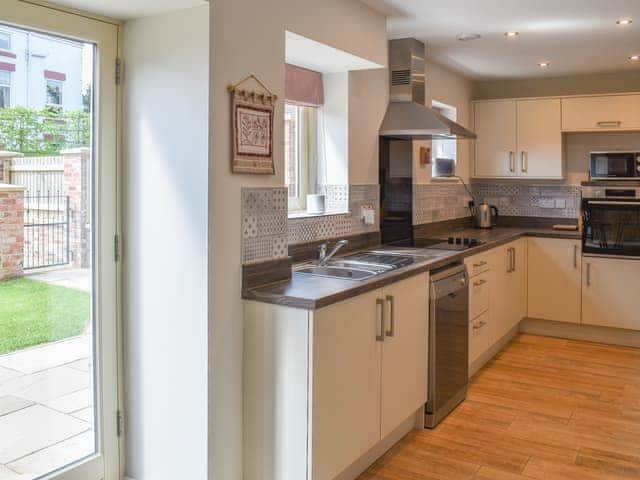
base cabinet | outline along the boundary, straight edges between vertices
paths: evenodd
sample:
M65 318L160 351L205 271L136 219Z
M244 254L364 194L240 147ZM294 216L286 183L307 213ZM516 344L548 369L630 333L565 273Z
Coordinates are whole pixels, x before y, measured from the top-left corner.
M640 260L590 257L584 257L582 269L582 323L592 325L635 330L640 330L640 296L637 292L640 278Z
M311 311L254 302L245 302L244 389L244 479L249 480L332 480L412 416L427 401L427 378L429 299L429 274L425 273L317 310Z
M528 238L528 317L561 322L580 323L581 307L581 242L577 240L542 238Z
M526 239L520 239L516 241L494 249L489 252L491 268L490 272L489 307L490 319L488 333L490 345L495 344L526 316L527 304L527 246Z

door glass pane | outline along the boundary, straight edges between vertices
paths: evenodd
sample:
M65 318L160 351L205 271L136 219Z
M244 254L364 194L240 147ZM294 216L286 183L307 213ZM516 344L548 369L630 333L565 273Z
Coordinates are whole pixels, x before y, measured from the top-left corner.
M604 205L585 202L585 252L618 255L640 255L640 202L619 202L611 201Z
M4 82L0 103L0 215L2 221L0 232L0 478L36 479L96 453L94 353L93 278L93 212L92 98L95 45L0 24L9 53L3 56Z

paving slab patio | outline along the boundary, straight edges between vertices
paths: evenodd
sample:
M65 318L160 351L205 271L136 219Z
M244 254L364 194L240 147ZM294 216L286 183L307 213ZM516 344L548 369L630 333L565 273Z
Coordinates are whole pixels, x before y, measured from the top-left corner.
M93 416L92 356L91 335L87 334L79 337L27 349L0 357L0 480L30 480L87 456L94 451Z

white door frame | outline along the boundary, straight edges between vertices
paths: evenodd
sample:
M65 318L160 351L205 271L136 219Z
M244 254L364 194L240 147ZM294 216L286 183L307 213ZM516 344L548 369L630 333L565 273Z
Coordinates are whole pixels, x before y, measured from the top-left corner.
M90 457L43 478L61 480L117 480L121 479L120 452L116 420L119 408L119 372L122 362L118 344L119 326L119 269L114 254L114 240L120 229L119 202L119 185L117 178L119 153L118 106L119 92L115 82L116 59L118 55L120 26L118 22L97 18L42 2L27 0L1 0L0 22L30 29L90 42L96 44L94 95L94 126L93 151L95 158L93 177L94 201L93 223L95 247L93 254L94 294L94 347L96 398L98 453Z

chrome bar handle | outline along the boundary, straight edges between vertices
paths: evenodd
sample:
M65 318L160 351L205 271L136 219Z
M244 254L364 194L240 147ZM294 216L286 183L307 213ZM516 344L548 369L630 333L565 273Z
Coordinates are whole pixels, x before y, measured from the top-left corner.
M376 303L380 308L380 330L381 334L376 336L376 341L380 342L384 342L385 335L385 331L386 319L385 310L384 306L385 302L383 299L376 299Z
M486 282L487 284L487 280L483 279L476 281L473 284L473 286L477 286L476 287L484 285Z
M517 260L516 249L514 246L512 249L512 254L513 270L511 271L515 272L517 269Z
M528 156L527 152L523 150L522 152L521 150L521 170L523 173L527 173L528 169Z
M574 269L577 269L578 267L578 247L575 243L574 246L574 254L573 258L574 262Z
M515 173L515 153L514 151L510 151L509 154L509 171L513 173Z
M478 268L482 267L488 264L487 263L486 261L480 261L479 263L475 263L474 262L473 267Z
M621 126L622 122L620 121L612 120L610 121L598 121L597 124L598 126L603 127L617 127Z
M591 286L591 263L587 262L587 266L586 279L587 286Z
M385 300L389 303L390 309L390 330L386 331L386 336L393 338L395 335L395 298L391 295L387 295Z

